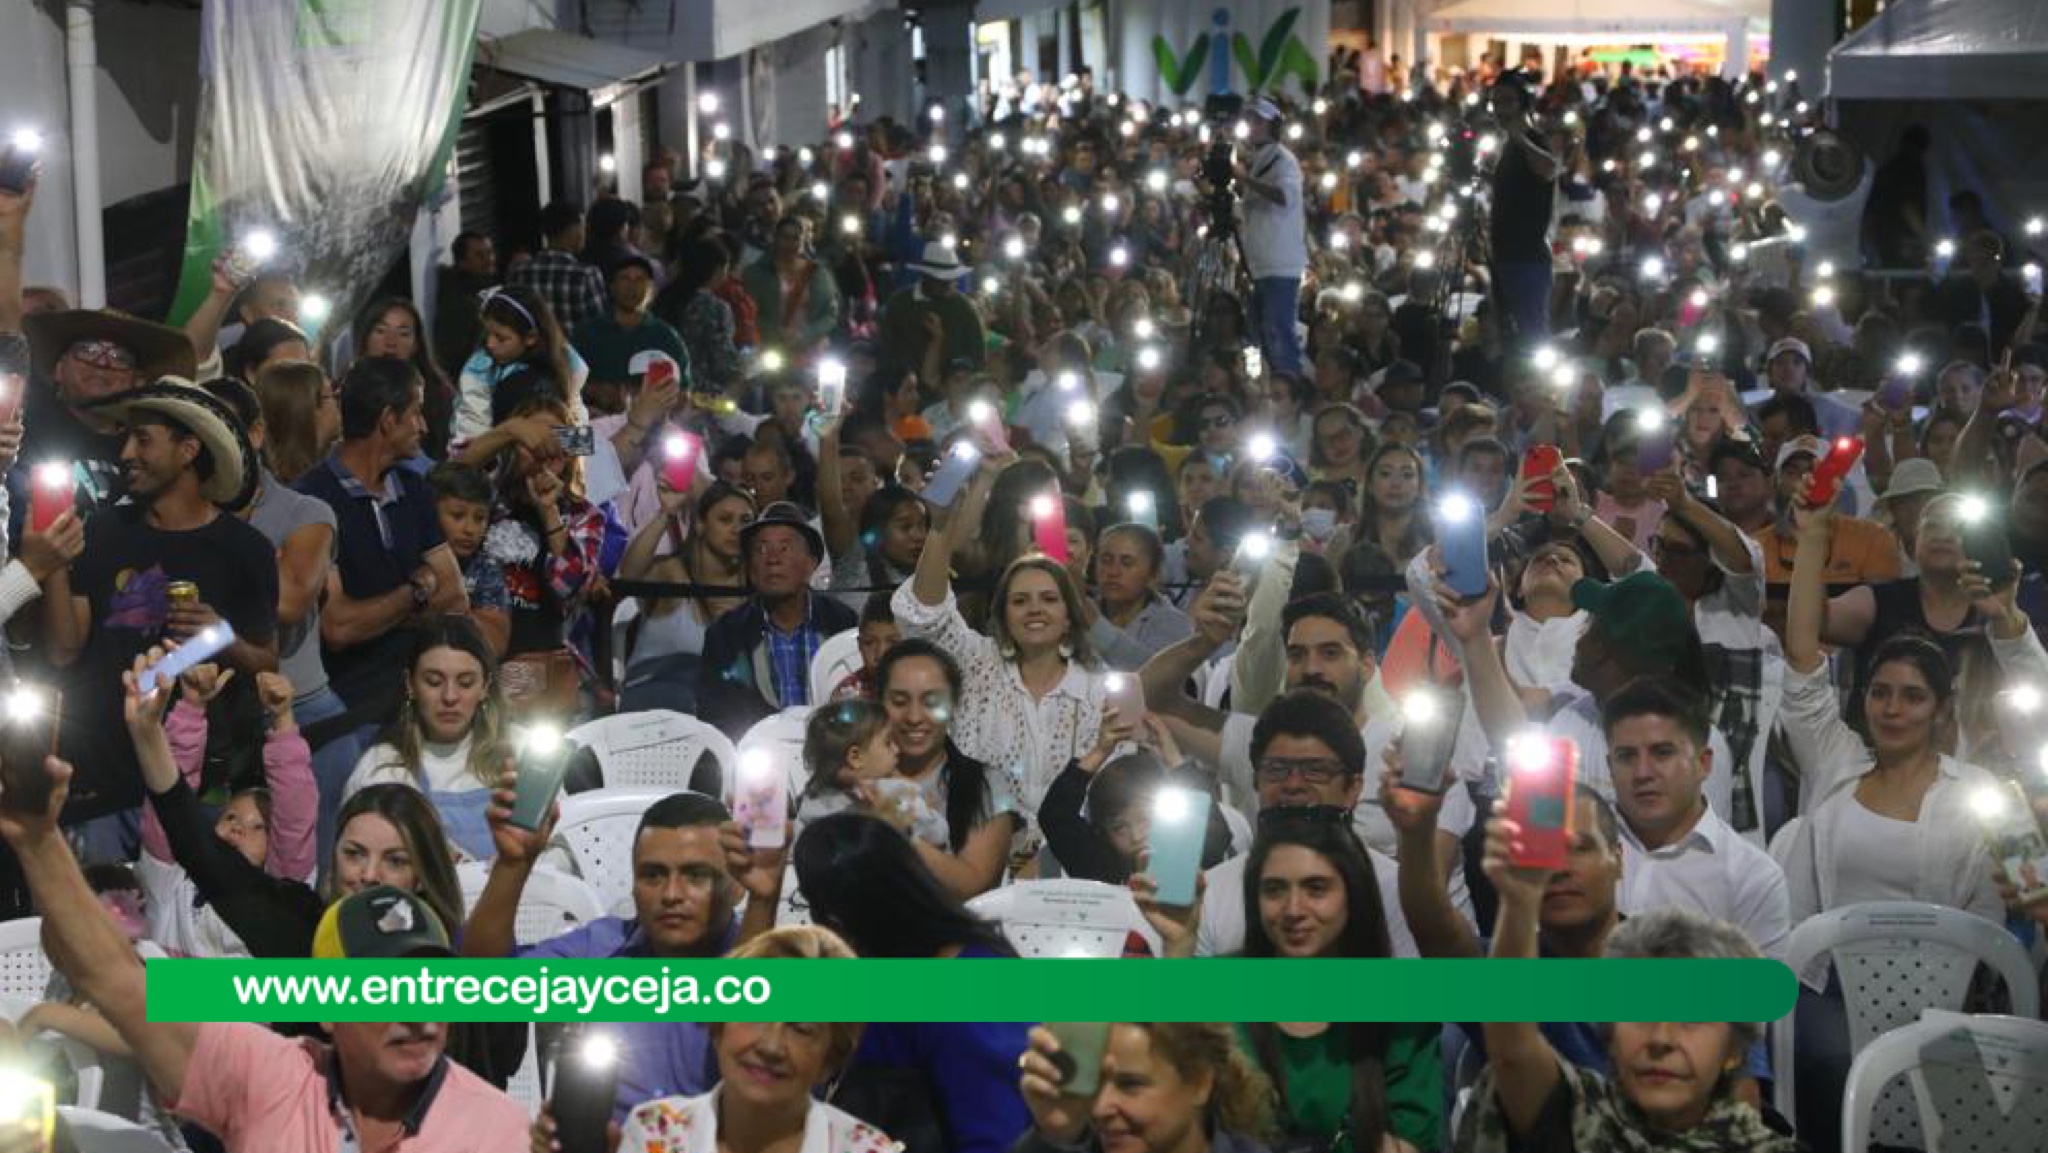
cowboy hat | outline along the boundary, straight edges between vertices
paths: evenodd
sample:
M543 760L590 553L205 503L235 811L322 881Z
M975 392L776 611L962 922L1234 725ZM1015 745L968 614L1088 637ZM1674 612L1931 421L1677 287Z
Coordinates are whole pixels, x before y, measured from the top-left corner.
M197 359L189 338L180 330L135 318L114 310L73 310L23 317L23 330L31 343L34 374L47 379L53 374L56 363L75 344L91 341L106 341L122 346L135 355L137 376L148 381L166 377L192 378L197 372Z
M971 270L960 262L954 247L936 240L926 244L921 261L911 264L911 270L925 277L942 280L955 280L970 274Z
M185 378L165 377L149 384L93 402L84 407L104 412L124 423L131 423L134 413L145 412L165 416L191 432L207 448L214 464L212 475L203 481L201 493L209 502L232 511L244 507L254 494L258 473L257 457L235 413L223 401Z

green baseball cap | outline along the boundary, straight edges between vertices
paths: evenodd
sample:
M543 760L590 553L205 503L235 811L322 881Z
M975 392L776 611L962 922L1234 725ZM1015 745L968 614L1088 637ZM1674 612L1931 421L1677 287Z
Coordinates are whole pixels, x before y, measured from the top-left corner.
M1643 570L1611 583L1584 577L1572 587L1573 606L1588 613L1604 638L1618 645L1625 645L1644 658L1674 663L1684 651L1684 641L1694 628L1685 599L1671 583L1652 571Z
M432 956L454 956L446 931L433 911L416 895L390 886L376 886L348 896L328 907L317 928L313 945L314 959L387 959Z

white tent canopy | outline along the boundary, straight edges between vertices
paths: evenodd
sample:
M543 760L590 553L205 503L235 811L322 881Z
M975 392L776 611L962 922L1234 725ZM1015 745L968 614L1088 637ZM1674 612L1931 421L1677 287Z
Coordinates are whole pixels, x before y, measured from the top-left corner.
M1829 52L1829 96L1839 100L2048 100L2048 5L2039 0L1897 0L1871 22Z
M1769 21L1769 0L1561 0L1536 5L1524 0L1457 0L1432 12L1425 21L1426 31L1441 34L1469 33L1540 38L1553 41L1600 41L1654 37L1661 39L1721 40L1739 28Z

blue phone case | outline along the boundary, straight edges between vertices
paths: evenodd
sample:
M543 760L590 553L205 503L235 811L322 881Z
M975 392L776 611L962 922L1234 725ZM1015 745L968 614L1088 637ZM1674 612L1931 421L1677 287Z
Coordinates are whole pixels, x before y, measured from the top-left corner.
M1487 525L1483 514L1476 512L1455 523L1446 523L1439 518L1436 527L1441 556L1446 570L1444 576L1445 583L1460 596L1468 598L1483 595L1488 587Z
M1163 820L1155 811L1148 839L1149 858L1146 870L1157 885L1156 901L1163 906L1189 907L1195 904L1202 852L1206 839L1212 801L1207 793L1183 790L1188 802L1185 814L1172 821Z
M232 628L226 621L220 621L193 637L156 664L145 668L139 682L140 688L146 693L170 687L182 673L208 660L232 644L236 638Z
M950 508L973 475L980 462L980 452L961 452L958 445L945 456L940 466L928 481L922 495L927 502L938 508Z

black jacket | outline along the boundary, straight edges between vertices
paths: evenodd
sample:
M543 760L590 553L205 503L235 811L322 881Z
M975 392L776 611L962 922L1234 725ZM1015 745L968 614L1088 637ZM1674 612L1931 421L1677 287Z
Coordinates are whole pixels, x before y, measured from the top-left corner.
M776 695L769 661L766 615L757 598L726 612L713 622L705 637L703 659L699 670L698 703L700 717L737 742L754 724L786 707L818 701L783 701ZM835 599L812 590L809 596L810 621L820 641L858 626L858 613Z

